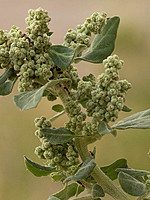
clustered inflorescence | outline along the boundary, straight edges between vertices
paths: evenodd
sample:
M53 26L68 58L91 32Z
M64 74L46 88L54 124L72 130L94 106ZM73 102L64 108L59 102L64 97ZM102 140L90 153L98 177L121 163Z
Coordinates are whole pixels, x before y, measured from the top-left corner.
M48 25L51 19L46 11L40 8L36 10L29 10L29 17L26 18L26 22L28 26L24 35L20 29L14 26L13 26L10 31L0 31L0 68L10 68L14 70L14 74L19 78L18 89L21 92L30 91L39 88L51 80L62 78L69 78L70 80L66 86L62 85L67 92L68 96L65 105L65 111L68 115L69 121L65 123L65 127L76 134L80 134L89 136L98 134L98 124L100 121L113 122L118 118L118 113L123 109L124 105L126 92L131 88L131 84L126 80L120 80L118 70L122 68L124 62L115 55L110 56L103 61L105 72L99 75L97 78L92 74L85 76L80 80L77 70L78 69L71 64L67 69L62 69L55 65L49 53L49 49L52 44L50 41L50 35L53 33L49 30ZM79 164L78 153L76 149L74 140L65 144L53 145L42 135L40 129L45 128L51 128L51 121L46 119L45 117L35 119L35 124L38 129L35 134L41 141L42 145L36 148L35 153L41 158L45 160L48 166L55 166L59 170L63 169L65 173L71 174L75 172ZM97 34L101 33L105 24L107 23L106 13L101 14L95 13L89 18L87 18L83 24L76 27L76 31L72 29L69 29L64 38L64 46L69 47L75 50L79 47L82 48L76 56L81 55L84 49L90 46L92 33ZM53 90L53 92L45 91L44 96L46 96L49 101L55 101L58 95L57 92ZM81 103L83 106L83 101L86 115L81 108ZM85 121L88 116L92 119L88 121Z

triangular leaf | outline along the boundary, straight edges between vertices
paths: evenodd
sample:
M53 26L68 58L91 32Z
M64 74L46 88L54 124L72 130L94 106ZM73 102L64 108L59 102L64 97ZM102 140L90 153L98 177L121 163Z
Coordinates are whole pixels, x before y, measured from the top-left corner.
M66 178L64 182L65 182L65 183L70 181L72 180L76 181L87 178L92 172L96 165L94 158L90 156L87 160L83 162L83 163L79 169L74 175L67 178Z
M78 184L77 183L73 183L69 185L68 185L63 189L55 194L52 194L54 195L52 196L57 198L61 200L67 200L72 197L75 196L76 192L77 192ZM51 199L52 197L51 197L47 200L53 200Z
M14 101L17 106L22 110L26 110L37 107L37 106L41 99L45 90L47 89L45 88L52 87L57 84L64 81L68 81L70 79L66 78L62 78L62 79L53 80L49 82L40 88L32 91L22 93L18 95L15 95L14 97Z
M14 72L13 68L7 68L4 73L0 76L0 84L4 83L12 74Z
M27 168L31 173L38 177L45 176L46 176L53 172L54 170L55 172L55 167L49 167L40 165L30 160L25 156L24 157L24 161Z
M88 98L84 98L80 100L78 100L78 104L79 103L84 107L82 108L86 108L86 105L89 99Z
M133 196L141 196L145 194L147 190L146 189L146 185L142 183L136 179L129 175L123 172L119 172L119 182L123 190L127 193Z
M100 197L104 197L105 195L105 194L101 186L97 184L94 184L92 190L92 196L93 198Z
M42 129L40 130L45 138L52 144L63 144L71 140L72 140L73 136L74 138L74 133L67 129L63 127L56 129Z
M101 170L112 180L113 180L117 179L118 173L116 170L118 168L127 168L127 160L125 159L120 159L118 160L117 160L111 164L107 166L101 167Z
M52 45L50 48L49 53L54 63L59 67L63 69L66 69L71 63L74 57L74 50L65 46L61 45Z
M127 112L133 111L132 110L132 109L128 107L125 105L124 105L122 109L122 111Z
M56 112L60 112L64 110L64 107L62 105L58 104L56 106L55 104L52 108L52 110L54 110Z
M7 79L4 83L0 84L0 95L4 96L9 95L12 91L14 85L17 79L16 77L16 79L12 81L8 80Z
M122 168L118 168L117 167L116 172L123 172L128 174L132 176L136 176L134 177L138 176L136 177L141 176L145 176L150 174L150 172L148 171L142 170L128 169Z
M80 44L76 47L75 52L75 57L79 56L82 52L84 50L88 47L87 46L83 44Z
M111 133L113 131L112 128L106 123L107 122L101 121L98 126L98 133L101 135L103 135Z
M47 35L50 36L55 32L48 32Z
M139 129L150 129L150 109L146 110L141 112L139 112L128 117L116 123L112 126L112 128L117 129L123 129L121 130L130 128Z
M119 25L120 19L120 18L116 16L111 18L107 21L107 23L104 28L102 32L102 34L97 34L94 39L90 47L87 52L80 57L75 59L76 60L82 60L94 63L102 63L104 59L105 59L113 52L115 44L115 40L117 35L117 30Z

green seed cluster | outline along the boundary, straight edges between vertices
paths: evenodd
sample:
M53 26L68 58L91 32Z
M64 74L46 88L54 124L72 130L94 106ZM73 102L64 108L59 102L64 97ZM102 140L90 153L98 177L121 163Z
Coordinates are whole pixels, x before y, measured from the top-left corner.
M43 144L40 146L36 147L35 152L36 155L40 158L45 160L47 165L50 166L55 167L59 170L63 169L66 173L71 174L75 172L75 168L76 170L79 163L77 149L76 151L75 145L73 140L62 145L62 144L55 145L50 143L43 135L40 131L41 128L47 128L51 127L51 125L50 120L46 120L45 116L40 118L36 118L35 121L35 125L39 130L36 131L35 134L40 140L40 142Z
M47 11L40 8L35 10L29 10L29 16L26 20L28 26L24 35L20 29L14 26L13 26L10 31L0 31L0 67L3 68L9 68L9 67L13 68L16 74L20 79L18 86L18 89L20 92L29 91L42 86L36 82L36 79L40 79L46 82L53 76L52 68L55 66L48 52L51 45L49 34L49 30L48 25L50 21Z
M76 30L76 31L72 29L69 29L64 38L65 42L64 43L65 46L70 47L74 49L75 49L80 45L85 45L85 47L89 47L90 45L91 33L97 34L100 33L106 22L106 15L104 12L101 16L100 14L96 12L97 13L93 13L91 17L86 19L84 23L84 24L77 25Z
M107 122L111 121L113 122L118 118L118 114L123 108L125 100L125 95L127 91L131 88L131 84L126 80L119 80L119 77L118 70L122 68L123 64L123 61L118 59L120 58L116 55L112 56L110 56L105 60L103 61L105 70L105 72L98 76L96 86L96 88L92 90L91 94L91 98L87 103L87 113L89 117L94 117L92 118L99 121L104 120Z

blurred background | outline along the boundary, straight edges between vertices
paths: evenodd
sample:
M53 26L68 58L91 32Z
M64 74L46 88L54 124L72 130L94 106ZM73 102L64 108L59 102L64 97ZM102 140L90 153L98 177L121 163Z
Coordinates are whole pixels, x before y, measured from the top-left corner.
M41 7L47 10L52 19L50 23L50 28L54 33L50 40L57 45L63 43L63 38L68 28L75 28L77 24L83 23L85 18L90 16L95 11L100 12L105 11L110 16L118 15L121 19L121 23L119 29L115 52L118 56L126 62L120 73L121 79L126 79L132 83L132 88L127 95L126 105L133 109L131 113L120 113L120 119L136 112L148 109L150 108L150 19L150 11L149 13L150 4L149 0L98 0L37 0L0 0L0 29L10 29L12 25L18 26L25 31L25 19L28 15L29 8L35 9ZM0 97L0 200L45 200L53 193L62 188L61 184L56 183L52 183L49 177L39 178L35 177L25 169L23 158L24 154L34 161L42 163L34 154L34 150L40 143L34 134L35 129L34 124L34 118L43 115L47 117L51 117L55 114L51 109L52 104L48 102L43 98L39 105L36 109L21 112L13 103L13 95L17 93L17 89L14 88L13 93L6 97ZM150 170L150 160L147 154L150 147L150 130L127 130L125 131L118 131L118 135L115 139L113 136L105 136L101 141L97 142L97 151L96 160L100 166L109 164L115 160L121 158L127 158L129 166L134 168L141 169ZM81 78L85 74L93 73L97 75L103 72L103 66L90 64L81 61L77 66ZM53 124L58 127L62 125L68 119L62 116ZM110 200L107 196L105 199Z

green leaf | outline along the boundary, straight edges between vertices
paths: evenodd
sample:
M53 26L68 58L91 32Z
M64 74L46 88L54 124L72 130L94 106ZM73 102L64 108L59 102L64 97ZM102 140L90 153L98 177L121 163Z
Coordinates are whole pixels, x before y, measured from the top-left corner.
M48 32L47 35L50 36L55 32Z
M52 110L54 110L56 112L60 112L64 110L64 107L62 105L58 104L56 106L55 104L52 108Z
M49 175L51 176L53 182L56 182L61 181L64 177L63 173L59 172L53 172Z
M125 105L124 105L122 109L122 111L127 112L133 111L132 110L132 109L128 107Z
M89 99L88 98L84 98L80 100L78 100L78 104L79 103L84 107L82 108L86 108L86 105Z
M82 193L85 189L85 187L83 187L80 185L78 185L75 196L78 197L78 195Z
M118 173L116 170L118 168L127 168L127 160L125 159L120 159L118 160L117 160L111 164L107 166L101 167L101 170L112 180L113 180L117 179Z
M128 169L122 168L118 168L117 167L116 172L123 172L128 174L132 176L136 176L134 177L138 176L136 177L141 176L145 176L150 174L150 172L148 171L142 170Z
M82 52L84 50L88 47L87 46L83 44L80 44L76 47L75 52L75 57L79 56Z
M127 193L133 196L141 196L145 194L147 190L146 189L146 185L142 183L136 179L129 175L123 172L119 172L119 182L123 190Z
M67 47L62 45L52 45L50 48L49 53L54 63L59 67L63 69L66 69L71 63L74 57L74 53L75 53L73 49Z
M24 161L27 168L31 173L38 177L45 176L46 176L53 172L54 170L55 172L55 167L48 167L40 165L30 160L25 156L24 157Z
M92 196L93 198L100 197L104 197L105 195L105 194L101 186L97 184L94 184L92 190Z
M98 126L98 131L99 135L103 135L111 133L113 130L112 129L106 122L102 121L101 121Z
M67 129L63 127L56 129L42 129L40 130L45 138L52 144L63 144L71 140L72 140L73 136L74 138L74 133Z
M50 120L52 122L65 113L65 111L63 111L59 113L52 117Z
M116 16L111 18L110 18L104 28L102 32L102 34L97 34L94 39L90 47L87 52L80 57L75 59L76 60L82 60L94 63L102 63L104 59L105 59L113 52L115 45L115 41L117 34L117 30L119 25L120 19L120 18Z
M88 177L92 172L96 165L94 158L90 156L87 160L83 162L83 163L79 169L74 175L69 177L65 179L64 183L68 182L72 180L76 181L84 179Z
M73 183L69 185L68 185L63 189L57 193L52 195L54 196L53 197L55 197L61 200L67 200L75 195L78 187L78 184L77 183ZM52 197L51 196L48 200L51 200Z
M0 95L4 96L9 95L12 91L14 85L17 79L16 77L16 79L12 81L8 80L7 79L4 83L0 84Z
M14 97L14 101L17 106L22 110L26 110L37 107L37 106L41 99L45 90L49 87L52 87L57 84L64 81L68 81L70 79L66 78L62 78L62 79L53 80L49 82L40 88L32 91L22 93L18 95L15 95Z
M14 71L12 68L7 68L4 73L0 76L0 85L6 81L12 74Z
M61 200L59 198L55 197L49 197L48 200Z
M122 129L122 130L130 128L139 129L150 129L150 109L146 110L141 112L139 112L128 117L116 123L112 126L112 128L117 129Z

